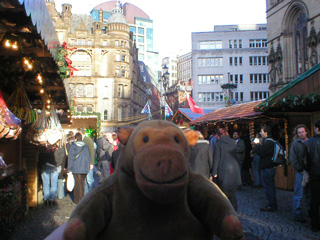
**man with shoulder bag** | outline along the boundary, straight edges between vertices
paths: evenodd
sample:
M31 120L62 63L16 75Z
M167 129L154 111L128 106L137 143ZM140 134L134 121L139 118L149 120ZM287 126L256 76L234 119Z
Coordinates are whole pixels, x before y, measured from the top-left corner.
M90 168L90 162L91 158L89 149L87 145L82 141L82 136L80 133L76 133L75 136L75 141L71 146L69 151L68 160L68 171L73 173L74 178L75 182L74 191L74 202L77 203L81 200L84 195L85 189L85 180Z
M252 152L260 156L260 165L262 181L265 192L269 204L259 210L263 211L267 211L272 212L277 210L277 202L276 195L275 182L274 178L276 173L276 165L273 160L274 152L275 141L271 137L271 127L267 126L263 126L260 133L263 140L262 144L256 144L253 149Z

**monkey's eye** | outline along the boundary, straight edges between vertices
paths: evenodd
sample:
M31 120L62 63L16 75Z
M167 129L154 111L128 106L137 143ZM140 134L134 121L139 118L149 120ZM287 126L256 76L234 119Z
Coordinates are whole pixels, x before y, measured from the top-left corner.
M175 136L174 139L176 143L179 143L179 140L177 136Z
M143 142L146 143L149 141L149 137L147 136L146 135L143 139Z

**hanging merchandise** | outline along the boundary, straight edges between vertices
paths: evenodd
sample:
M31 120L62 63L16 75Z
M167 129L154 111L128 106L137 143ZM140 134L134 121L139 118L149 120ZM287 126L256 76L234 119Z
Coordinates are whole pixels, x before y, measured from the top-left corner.
M38 117L38 111L34 110L32 106L25 90L22 84L20 84L12 94L7 101L7 105L8 105L13 114L23 121L24 124L28 124L36 122Z
M26 139L32 143L36 145L45 146L48 148L57 147L62 147L65 143L65 135L63 130L59 119L55 109L53 105L49 108L52 109L49 111L44 108L38 117L38 120L30 126L30 128L27 133Z
M9 138L13 140L16 140L21 132L21 130L22 130L20 126L21 120L14 115L8 108L3 98L2 93L0 90L0 138Z

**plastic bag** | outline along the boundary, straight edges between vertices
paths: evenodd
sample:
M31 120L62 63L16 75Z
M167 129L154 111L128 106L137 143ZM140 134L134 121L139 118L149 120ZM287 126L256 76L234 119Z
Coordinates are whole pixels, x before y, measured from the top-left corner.
M303 170L303 179L301 184L303 187L307 187L306 186L310 179L309 175L307 171Z
M73 174L70 172L68 172L67 175L66 187L69 192L72 192L74 187L74 185L75 183Z

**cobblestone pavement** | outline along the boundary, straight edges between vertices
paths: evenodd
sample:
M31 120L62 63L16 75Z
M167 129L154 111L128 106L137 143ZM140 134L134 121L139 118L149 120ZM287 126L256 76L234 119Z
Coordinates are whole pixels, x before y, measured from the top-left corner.
M237 196L239 208L239 217L246 232L246 240L320 240L320 233L315 233L310 230L310 223L297 223L292 220L292 213L291 203L292 191L277 190L277 196L279 208L277 212L261 212L259 209L265 205L266 199L263 188L255 189L245 186L243 186L241 191L237 191ZM59 226L66 222L76 205L71 200L69 196L59 201L57 206L45 206L42 204L35 209L31 209L28 214L16 227L11 239L14 240L42 240Z

